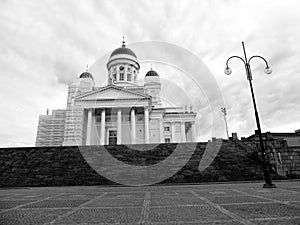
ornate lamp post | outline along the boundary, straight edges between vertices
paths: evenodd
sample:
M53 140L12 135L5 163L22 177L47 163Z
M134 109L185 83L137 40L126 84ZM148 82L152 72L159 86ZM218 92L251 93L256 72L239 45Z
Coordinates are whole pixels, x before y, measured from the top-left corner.
M262 59L265 63L266 64L265 73L267 74L271 74L272 70L269 66L266 60L261 56L256 55L249 58L249 61L247 58L245 49L244 42L242 42L242 45L244 53L244 59L238 56L232 56L227 59L226 63L226 67L224 71L225 75L229 75L233 72L232 71L228 66L229 59L236 58L241 59L244 64L248 81L250 86L253 103L254 106L255 116L258 132L259 137L259 141L262 154L263 164L263 168L265 180L265 184L262 186L265 188L274 188L276 187L272 182L270 175L270 173L269 162L267 161L266 154L264 146L263 141L260 124L259 117L256 104L253 88L252 83L252 74L250 66L250 61L254 58L258 58Z

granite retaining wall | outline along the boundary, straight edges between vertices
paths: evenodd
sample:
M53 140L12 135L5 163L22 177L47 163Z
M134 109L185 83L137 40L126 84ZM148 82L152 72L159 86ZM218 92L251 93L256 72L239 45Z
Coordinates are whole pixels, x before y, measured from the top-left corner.
M191 156L187 156L184 150L182 151L180 157L174 158L170 163L174 165L181 162L182 158L187 157L187 161L181 169L159 183L191 183L212 182L235 181L244 181L263 180L263 175L261 162L252 157L250 153L245 151L242 147L231 141L223 141L219 150L214 153L212 144L212 150L207 148L207 143L192 143L170 144L144 145L92 146L39 147L9 148L0 148L0 173L1 175L0 186L5 187L34 186L56 186L79 185L116 185L119 184L101 175L95 166L91 167L91 160L95 161L99 160L95 158L89 159L87 155L88 151L106 151L116 159L124 163L119 165L132 165L136 168L144 169L148 166L158 164L164 160L168 159L178 147L192 151ZM199 172L199 164L204 158L213 161L208 167ZM105 158L102 158L106 164L105 171L115 173L113 165L108 163ZM135 172L125 174L129 180L136 176ZM273 173L273 178L280 178L280 177Z

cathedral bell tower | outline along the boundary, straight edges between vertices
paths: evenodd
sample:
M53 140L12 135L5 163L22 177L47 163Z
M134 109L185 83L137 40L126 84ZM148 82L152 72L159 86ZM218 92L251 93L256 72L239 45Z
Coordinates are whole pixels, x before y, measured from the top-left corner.
M144 83L145 91L146 93L152 96L152 105L157 107L161 107L162 106L161 101L160 94L161 96L161 87L160 78L157 72L153 70L152 69L146 73L145 78L145 85Z

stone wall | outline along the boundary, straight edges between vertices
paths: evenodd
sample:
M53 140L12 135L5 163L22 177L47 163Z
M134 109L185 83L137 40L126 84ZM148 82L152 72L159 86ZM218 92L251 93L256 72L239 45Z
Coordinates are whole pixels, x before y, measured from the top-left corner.
M54 186L77 185L111 185L115 183L98 174L95 170L91 168L81 153L93 149L99 151L107 151L117 159L130 165L141 166L146 166L158 163L169 156L179 144L185 148L193 148L194 152L184 167L174 175L163 181L162 183L190 183L230 181L261 180L263 179L262 167L261 162L252 157L250 153L246 152L242 147L231 141L223 141L220 149L210 165L204 170L200 172L198 169L200 161L204 154L207 143L157 144L150 145L90 146L38 147L16 148L0 148L0 163L1 167L0 172L1 175L0 186L4 187L21 186ZM210 157L210 151L206 151L206 157ZM180 161L182 159L178 158L171 163L176 164L176 160ZM273 178L280 178L275 173ZM108 167L108 171L113 169Z
M280 174L288 177L289 178L300 178L300 148L297 147L293 148L289 147L285 147L285 148L278 149L274 149L271 153L271 162L274 169L276 171Z

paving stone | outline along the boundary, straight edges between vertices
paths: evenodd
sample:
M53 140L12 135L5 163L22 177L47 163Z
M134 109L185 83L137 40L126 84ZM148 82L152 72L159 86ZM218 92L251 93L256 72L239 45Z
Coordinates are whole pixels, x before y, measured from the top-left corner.
M149 220L151 222L179 222L177 221L193 222L200 221L205 222L217 220L230 220L231 218L218 210L209 206L210 205L200 205L198 206L179 206L157 207L150 207Z
M182 197L178 197L164 196L166 197L155 198L151 197L150 200L150 206L154 206L171 205L169 206L176 205L195 205L206 204L206 202L198 198L194 197L193 198L189 197L186 198Z
M10 196L9 194L0 194L0 199L6 198Z
M270 196L279 194L283 194L287 193L287 191L280 189L275 188L269 189L265 189L259 188L255 189L251 188L246 188L248 189L240 190L246 193L253 194L253 195L266 196Z
M289 204L290 204L300 207L300 201L293 201L289 202Z
M102 223L107 224L112 223L135 224L140 220L142 208L141 207L139 208L88 208L80 209L63 219L57 220L55 224L59 224L70 225L83 223L86 224L98 224Z
M294 194L288 193L290 194L285 193L287 194L280 194L269 196L265 196L263 197L268 197L268 198L280 201L300 201L300 193L298 194Z
M60 215L67 213L68 210L64 209L43 209L45 210L37 209L31 210L27 209L29 210L14 210L6 212L0 214L0 224L3 225L40 225L45 223L50 222L56 218Z
M262 202L271 202L271 200L267 200L255 197L249 196L218 196L212 197L214 196L208 196L207 198L211 200L213 202L219 204L224 204L237 203L241 203Z
M104 196L102 197L105 198L144 198L145 196L145 192L116 192L118 193L114 192L112 193L108 193Z
M182 224L204 224L233 225L240 224L214 207L193 196L191 191L195 191L198 194L218 204L222 203L221 207L248 220L251 220L253 224L287 225L292 224L299 224L300 219L299 215L300 201L296 201L298 194L290 191L280 190L279 187L283 189L291 188L300 186L299 180L292 182L278 182L278 191L274 189L262 189L263 183L206 184L198 185L163 186L133 187L108 187L86 186L60 187L50 187L23 189L12 189L0 190L0 194L7 197L0 199L0 203L8 201L7 206L12 207L28 203L36 207L42 208L23 208L13 209L6 212L4 208L0 213L0 224L34 224L42 224L57 219L58 214L64 216L57 221L58 224L106 224L110 223L129 224L139 224L140 218L148 218L147 224L155 225ZM234 191L237 190L273 199L277 198L283 201L288 201L288 205L273 202L267 203L259 203L258 198ZM143 205L147 192L150 192L150 198L149 205ZM88 205L78 209L73 208L91 200ZM37 200L42 200L48 196L52 198L38 203L32 203ZM67 213L71 210L76 210L69 215ZM93 199L105 193L101 198ZM58 208L48 208L50 207L60 207Z
M50 199L54 200L57 199L59 200L66 199L66 200L71 199L92 199L96 197L101 195L102 193L101 194L95 193L94 194L92 193L88 194L84 193L66 193L68 194L64 194Z
M94 200L86 205L84 206L87 207L118 207L123 206L121 207L132 206L142 206L144 201L144 199L140 198L109 198L101 199L102 198Z
M20 205L26 204L32 202L34 202L34 200L1 200L0 203L0 209L8 209L16 207Z
M278 203L258 203L256 204L251 204L229 205L223 205L222 207L242 217L247 218L262 218L275 217L292 216L296 216L300 215L300 208L298 208L294 206L286 205Z
M300 194L300 187L285 187L287 186L283 187L284 189L297 192Z
M36 200L46 198L53 196L52 194L41 194L27 193L25 194L20 194L7 197L6 200Z
M70 207L68 208L77 207L82 204L90 200L88 199L84 200L46 200L39 202L30 204L23 207L21 208L65 208Z
M242 223L236 221L230 220L222 220L220 221L211 221L207 222L203 221L191 222L172 222L154 223L146 223L149 225L242 225Z
M275 225L273 224L280 225L299 225L300 223L300 217L296 217L294 218L282 218L274 219L258 220L251 220L251 222L257 225Z
M245 195L240 193L239 193L233 190L229 189L223 190L225 189L221 189L217 188L219 189L203 190L196 190L195 192L201 196L203 195L204 196L224 196L229 195L227 196L232 196Z
M194 198L195 196L190 192L178 192L166 191L164 192L151 192L151 197L154 198L158 198L171 197L188 198Z

